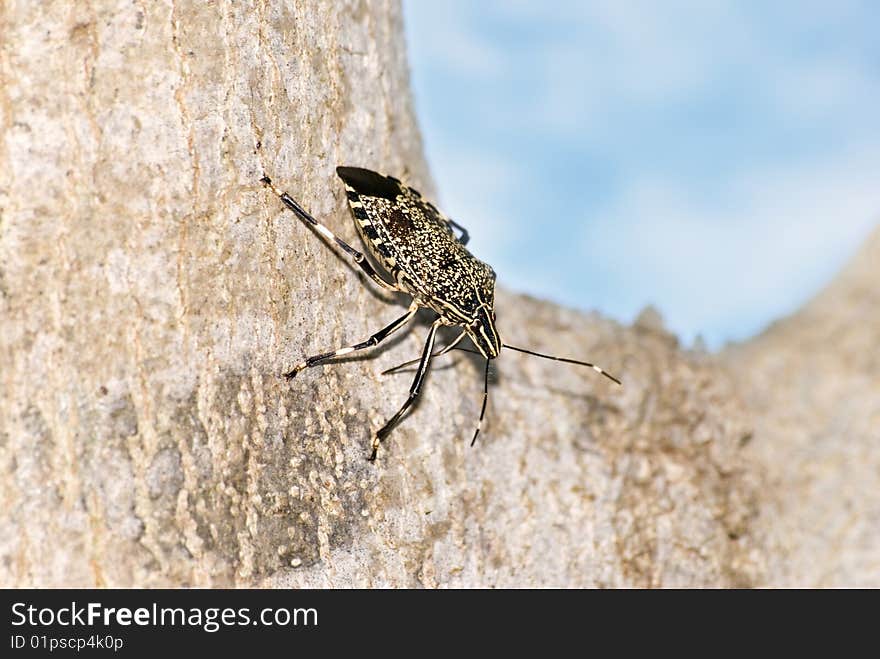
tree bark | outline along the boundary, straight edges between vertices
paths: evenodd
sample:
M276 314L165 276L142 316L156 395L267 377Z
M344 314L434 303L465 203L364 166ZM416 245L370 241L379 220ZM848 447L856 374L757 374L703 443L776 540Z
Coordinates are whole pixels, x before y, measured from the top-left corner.
M374 352L375 359L354 359L306 371L289 384L280 375L303 356L362 340L400 314L400 299L389 300L287 212L258 182L266 172L345 239L357 242L334 167L348 163L396 174L428 192L432 189L412 108L398 3L117 3L99 2L0 4L0 391L0 583L7 586L736 586L783 582L772 529L763 488L775 462L752 449L763 440L726 367L707 355L681 350L650 311L631 327L499 290L497 308L502 333L513 344L593 359L624 379L622 390L591 372L508 352L499 360L483 433L474 449L468 446L481 403L481 365L461 354L437 363L417 410L391 435L374 466L366 462L371 434L403 403L410 385L407 375L378 376L383 369L418 355L426 330L422 324Z
M755 427L755 439L748 448L748 456L765 474L763 501L754 529L768 555L767 585L786 587L880 587L880 370L880 228L868 240L853 260L822 293L790 318L784 319L750 342L727 350L724 357L746 398Z

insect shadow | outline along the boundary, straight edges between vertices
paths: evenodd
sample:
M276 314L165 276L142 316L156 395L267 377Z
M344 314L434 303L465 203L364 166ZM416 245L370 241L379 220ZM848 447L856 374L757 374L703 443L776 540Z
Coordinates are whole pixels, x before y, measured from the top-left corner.
M398 346L405 341L415 330L430 327L432 321L435 316L426 310L420 310L416 315L415 320L405 329L382 342L370 352L354 352L344 356L336 356L331 360L321 364L325 366L371 361L375 361L378 356ZM404 303L398 306L406 306ZM382 374L388 372L383 370ZM401 371L406 371L402 367ZM416 358L415 362L420 361ZM393 367L395 370L399 367Z
M356 267L357 262L353 262L350 258L346 258L341 254L335 250L331 250L333 255L344 267L355 275L360 283L372 297L386 304L398 306L404 308L408 306L405 293L396 291L385 292L386 290L369 285L368 281L369 277L361 267ZM387 272L380 266L372 263L370 264L377 273L387 277ZM307 227L314 233L320 235L324 235L313 225L307 223ZM365 259L369 257L364 256Z
M431 371L446 370L454 368L461 363L471 362L478 373L483 369L482 358L479 352L475 350L468 339L463 339L460 345L450 351L454 356L450 361L438 364L432 364ZM421 359L416 358L400 363L395 366L382 371L382 375L390 375L404 373L411 373L417 370L415 367ZM439 328L438 333L438 341L445 346L454 342L458 334L453 328ZM426 320L422 320L419 324L430 325L432 318L431 314L425 314ZM490 379L494 384L498 379L496 369L492 369L492 375Z

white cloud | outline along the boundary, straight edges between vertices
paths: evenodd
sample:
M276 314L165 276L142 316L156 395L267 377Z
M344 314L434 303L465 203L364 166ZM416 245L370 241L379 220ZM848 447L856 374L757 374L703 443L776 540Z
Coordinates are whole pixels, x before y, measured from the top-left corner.
M476 32L472 6L461 2L427 2L411 1L403 4L407 26L419 28L406 30L410 54L416 56L417 60L439 67L464 78L492 78L502 73L505 61L505 54L498 44Z
M642 303L654 303L662 310L670 328L689 339L702 330L715 346L726 336L741 338L764 325L770 319L793 310L818 290L819 285L840 268L880 218L880 150L842 155L830 162L818 162L751 171L730 182L724 198L735 201L729 206L701 203L681 181L656 179L634 181L622 194L616 207L586 228L582 235L583 246L615 280L611 287L631 291L625 299L632 300L634 291L641 291Z

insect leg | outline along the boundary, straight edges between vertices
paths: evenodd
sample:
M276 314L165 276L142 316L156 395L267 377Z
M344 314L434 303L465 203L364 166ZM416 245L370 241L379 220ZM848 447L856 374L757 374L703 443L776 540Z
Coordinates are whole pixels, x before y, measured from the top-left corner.
M380 442L384 440L414 402L418 398L423 381L429 367L436 335L438 329L444 323L439 317L432 325L426 341L418 368L407 399L399 410L376 434L373 439L370 461L375 461L377 452Z
M454 221L446 217L447 222L453 227L457 228L461 233L458 240L462 245L466 245L469 241L469 233L465 228Z
M286 379L291 379L304 369L317 365L326 360L376 346L383 340L410 321L419 309L418 303L413 302L405 314L387 326L377 332L361 343L312 356L297 364L292 370L285 374Z
M480 432L487 405L488 397L490 365L490 361L488 358L486 362L484 382L484 387L481 411L480 414L476 430L471 443L472 447L475 443Z
M455 348L460 341L466 336L466 332L463 331L450 343L438 352L433 353L432 359L443 355ZM391 374L405 367L419 362L420 358L414 360L410 360L382 372L381 375Z
M339 238L301 207L292 197L276 188L268 176L264 176L261 181L273 191L289 209L293 211L301 220L320 234L325 239L333 241L347 253L366 275L383 288L394 291L399 290L397 286L385 280L372 266L363 253L355 249Z

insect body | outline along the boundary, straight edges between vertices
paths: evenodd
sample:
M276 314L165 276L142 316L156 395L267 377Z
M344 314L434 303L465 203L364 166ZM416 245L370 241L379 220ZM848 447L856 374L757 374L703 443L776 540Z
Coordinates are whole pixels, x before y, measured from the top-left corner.
M495 274L491 267L475 257L467 250L468 232L444 215L417 191L401 183L398 179L357 167L338 167L336 171L345 184L346 194L358 233L372 256L390 276L391 280L375 269L366 256L337 237L309 214L288 194L277 189L267 176L262 179L298 217L324 237L340 246L373 281L383 288L408 294L413 299L406 313L361 343L308 357L284 375L289 379L305 369L330 359L373 347L409 322L422 307L432 310L435 316L428 334L407 400L398 411L374 436L369 460L375 460L378 447L417 399L432 359L453 349L467 336L486 361L482 407L472 445L479 434L488 396L489 363L506 348L549 359L588 366L619 384L618 380L597 366L586 362L555 357L504 344L496 328L494 306ZM433 353L437 330L443 325L461 327L460 333L443 349Z

